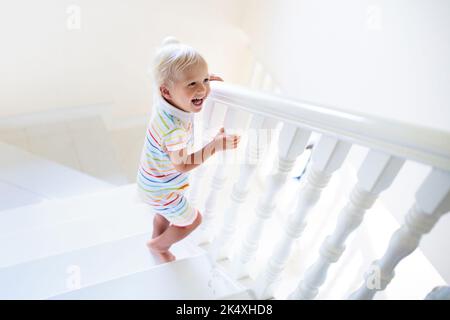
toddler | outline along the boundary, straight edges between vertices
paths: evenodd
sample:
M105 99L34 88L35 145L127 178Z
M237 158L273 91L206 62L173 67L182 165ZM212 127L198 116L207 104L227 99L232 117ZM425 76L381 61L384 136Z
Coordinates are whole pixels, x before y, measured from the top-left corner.
M214 138L200 150L194 153L189 150L193 144L193 114L201 111L210 92L209 81L214 80L222 81L221 77L209 75L207 62L198 52L191 47L180 43L172 38L167 38L157 53L153 70L154 83L156 89L152 116L146 132L146 136L137 177L137 183L140 194L144 201L151 206L154 212L153 229L152 238L147 244L152 253L163 262L174 261L175 257L169 250L172 245L189 235L201 222L202 217L199 211L191 206L186 198L185 193L189 187L188 173L204 162L217 151L236 148L240 140L239 135L225 135L223 127Z

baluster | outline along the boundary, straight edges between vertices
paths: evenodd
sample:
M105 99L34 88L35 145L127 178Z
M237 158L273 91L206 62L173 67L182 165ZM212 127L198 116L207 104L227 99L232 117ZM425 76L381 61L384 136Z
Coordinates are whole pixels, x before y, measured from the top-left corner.
M350 195L348 202L341 212L339 216L337 224L332 234L326 238L321 247L320 251L320 255L316 262L307 269L304 279L290 297L296 299L312 299L317 296L319 288L325 281L329 267L333 263L337 262L345 250L345 242L348 237L361 223L364 217L365 212L372 207L380 193L389 187L397 175L405 160L399 158L371 150L366 157L358 172L358 181Z
M215 169L211 183L211 187L205 203L205 209L203 217L203 222L196 234L196 239L198 244L199 244L211 241L213 222L217 208L217 198L225 184L227 176L227 169L223 164L219 164ZM264 74L262 65L259 62L255 61L249 83L250 87L254 88L258 88L264 85ZM228 107L225 115L224 126L225 130L233 127L234 121L243 117L247 117L244 113ZM205 169L198 171L198 175L204 175ZM198 200L195 197L198 192L198 187L194 192L194 201ZM221 159L225 159L225 155L221 154Z
M222 227L218 235L215 239L210 249L212 256L216 259L224 258L228 255L228 251L230 247L230 241L235 232L237 219L240 207L245 201L256 169L260 160L264 154L270 141L271 133L267 134L267 130L273 130L277 123L272 119L257 115L254 115L250 125L250 133L246 148L246 157L245 162L240 167L240 176L234 184L230 198L230 203L224 213L224 219ZM263 132L259 132L261 129Z
M423 235L430 232L441 216L450 210L450 173L437 169L433 169L417 191L415 204L411 208L406 216L403 224L391 237L387 250L382 258L373 262L371 266L370 271L366 273L364 282L359 289L354 292L349 299L372 299L377 291L383 291L394 277L394 270L398 263L414 251L418 246Z
M208 167L204 165L200 165L202 166L197 167L193 173L190 177L190 181L191 187L189 194L190 203L193 207L198 208L200 191L201 189L201 182L202 182L206 172L207 172Z
M203 215L203 221L198 230L197 243L200 244L210 242L211 238L214 233L214 220L216 216L217 208L217 201L220 194L221 193L227 179L228 173L228 166L225 161L226 157L225 152L218 153L219 160L214 172L205 205L205 209ZM239 111L232 108L227 108L225 115L224 125L225 131L234 127L234 124L241 115L242 117L242 112Z
M350 149L351 144L337 139L336 138L323 135L320 139L318 144L314 147L310 166L307 171L305 182L299 191L299 197L295 209L290 213L285 226L285 231L277 243L271 256L265 268L256 281L255 290L257 294L260 298L267 298L272 296L275 284L285 267L286 262L290 255L293 243L302 233L306 225L305 221L307 215L312 207L316 204L320 197L321 192L327 185L331 177L333 172L340 168Z
M203 110L201 116L202 121L199 123L199 127L194 127L194 132L196 141L201 140L202 142L201 147L210 141L211 137L205 135L205 131L207 134L211 127L215 103L208 99L205 105L204 112ZM209 167L205 165L199 165L192 173L190 177L190 181L189 200L192 206L197 208L199 201L199 193L201 184L206 172Z
M235 277L239 278L245 275L247 264L256 252L263 228L266 220L270 218L276 206L277 196L285 182L289 173L293 166L298 155L302 153L310 136L311 132L285 123L280 133L279 142L278 161L276 174L269 176L267 185L263 194L258 200L254 218L249 227L243 242L238 250L236 255L233 260L232 272Z

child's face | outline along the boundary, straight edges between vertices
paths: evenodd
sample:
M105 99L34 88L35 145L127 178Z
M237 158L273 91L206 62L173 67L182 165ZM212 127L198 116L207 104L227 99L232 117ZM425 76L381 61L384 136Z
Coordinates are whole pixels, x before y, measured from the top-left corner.
M188 68L174 80L171 85L165 85L161 86L161 94L166 100L176 107L187 112L199 112L202 108L204 101L210 92L208 65L204 62L200 62Z

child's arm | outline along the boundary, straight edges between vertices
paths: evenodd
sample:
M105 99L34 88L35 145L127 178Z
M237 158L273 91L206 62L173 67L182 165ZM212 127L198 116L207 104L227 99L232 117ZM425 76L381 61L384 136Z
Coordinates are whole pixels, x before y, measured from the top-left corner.
M240 141L240 136L236 135L226 135L222 127L219 132L214 139L198 151L194 153L188 154L186 148L180 150L174 151L168 151L169 156L172 163L177 171L182 172L187 172L192 170L206 161L210 157L218 151L230 149L235 149Z

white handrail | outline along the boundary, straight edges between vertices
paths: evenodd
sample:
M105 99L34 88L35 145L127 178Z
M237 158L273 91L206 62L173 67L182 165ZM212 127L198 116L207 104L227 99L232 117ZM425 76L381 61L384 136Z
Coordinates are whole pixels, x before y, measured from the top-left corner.
M425 127L413 125L389 119L347 111L304 101L284 98L279 95L264 93L239 86L225 83L212 82L211 85L212 89L210 98L218 102L255 114L259 114L316 131L336 136L344 140L388 153L399 157L413 160L445 170L450 170L450 132L443 131Z

